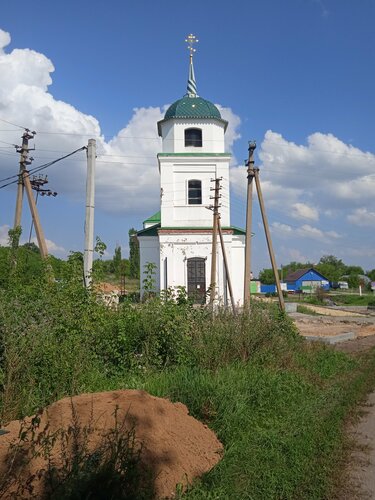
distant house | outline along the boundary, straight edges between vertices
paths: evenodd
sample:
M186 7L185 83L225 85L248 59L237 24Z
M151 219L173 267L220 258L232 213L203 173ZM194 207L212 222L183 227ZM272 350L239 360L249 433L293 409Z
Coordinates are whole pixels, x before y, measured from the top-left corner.
M284 280L287 285L287 290L296 291L301 291L306 293L310 293L318 288L329 290L330 286L329 284L329 280L316 270L312 268L306 268L304 269L300 269L288 274Z

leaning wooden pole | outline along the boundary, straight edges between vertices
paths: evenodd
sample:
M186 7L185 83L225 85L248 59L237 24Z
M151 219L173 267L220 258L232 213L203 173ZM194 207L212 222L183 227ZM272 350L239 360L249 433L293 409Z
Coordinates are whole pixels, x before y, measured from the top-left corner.
M228 265L225 247L220 220L220 216L217 221L217 224L219 235L221 246L223 257L225 267L227 282L229 290L232 307L233 313L235 314L236 312L234 299L232 286L231 281L230 273Z
M48 252L45 239L43 230L41 225L37 208L35 200L33 196L32 189L28 172L24 169L22 174L23 178L23 185L24 185L28 200L31 214L34 225L38 243L39 248L41 255L44 259L48 257Z
M261 189L259 175L259 169L255 167L254 174L255 182L258 196L265 234L272 267L275 279L279 302L280 310L285 312L285 306L284 299L282 293L279 276L272 244L272 242L265 210L264 202Z

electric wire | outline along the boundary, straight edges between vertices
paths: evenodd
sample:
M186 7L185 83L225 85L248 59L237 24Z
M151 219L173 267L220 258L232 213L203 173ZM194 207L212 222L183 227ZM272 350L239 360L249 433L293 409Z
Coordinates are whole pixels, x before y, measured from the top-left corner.
M0 122L1 121L3 122L19 128L25 130L26 130L26 127L24 127L20 125L13 123L2 118L0 118Z
M53 165L58 162L63 160L73 155L82 150L86 149L86 145L64 156L54 160L46 164L30 169L26 175L29 177L33 174L37 173ZM14 180L6 184L0 186L0 190L12 184L14 184L18 182L18 178L19 178L20 174L15 174L7 178L1 179L0 182L3 182L10 179L17 177L17 179Z

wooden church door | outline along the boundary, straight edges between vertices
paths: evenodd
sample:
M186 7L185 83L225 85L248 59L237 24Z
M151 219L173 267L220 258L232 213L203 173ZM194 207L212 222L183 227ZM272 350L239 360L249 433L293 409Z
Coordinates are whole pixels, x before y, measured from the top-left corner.
M191 258L187 260L187 267L188 297L194 301L194 303L205 303L206 287L206 281L205 258Z

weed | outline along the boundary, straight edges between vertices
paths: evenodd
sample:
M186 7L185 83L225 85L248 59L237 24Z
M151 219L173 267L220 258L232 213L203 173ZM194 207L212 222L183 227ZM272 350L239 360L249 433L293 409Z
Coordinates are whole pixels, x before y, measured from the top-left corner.
M72 403L72 420L68 428L51 432L48 423L41 429L41 416L39 413L28 422L23 421L19 433L18 439L10 446L6 462L6 471L0 484L0 498L35 498L60 500L89 498L96 499L153 499L152 477L141 462L142 448L135 438L134 428L129 429L124 420L119 422L117 409L114 413L114 427L104 434L99 442L94 445L93 415L87 425L81 426ZM35 470L37 464L41 464L40 468ZM33 468L30 472L30 464L34 464Z
M315 311L307 306L297 304L297 312L304 314L316 316L317 316L321 315Z

